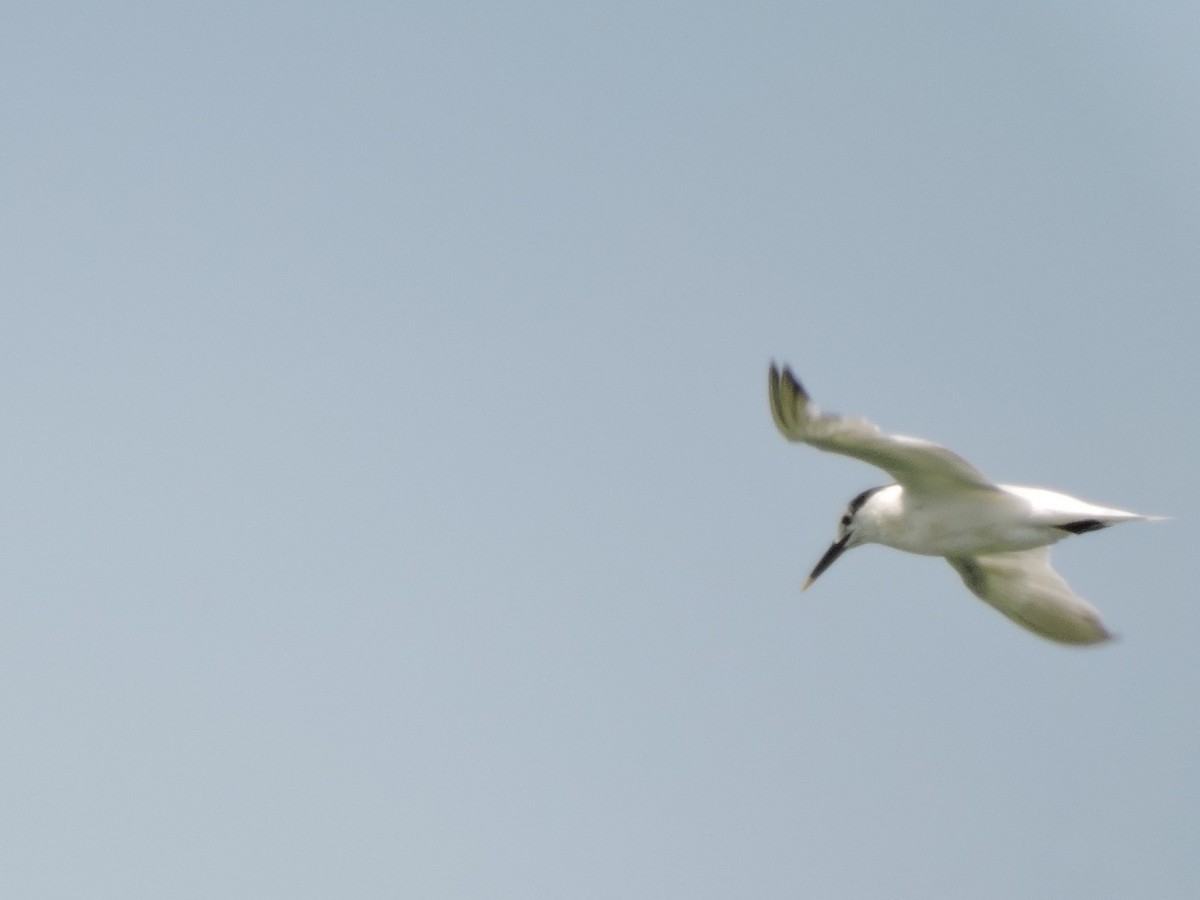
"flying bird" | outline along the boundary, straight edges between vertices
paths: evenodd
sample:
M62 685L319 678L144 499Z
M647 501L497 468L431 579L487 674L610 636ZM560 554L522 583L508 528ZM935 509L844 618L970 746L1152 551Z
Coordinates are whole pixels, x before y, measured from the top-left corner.
M1159 518L1096 505L1047 489L995 484L970 463L947 448L922 439L886 434L871 422L821 412L788 367L780 370L772 363L769 375L770 404L776 426L786 439L861 460L886 471L896 482L867 490L852 498L838 525L835 541L818 561L802 589L806 589L847 550L873 542L912 553L944 557L972 593L1020 625L1048 639L1067 644L1097 644L1112 638L1095 607L1075 593L1051 566L1048 546L1066 537L1094 531L1123 522Z

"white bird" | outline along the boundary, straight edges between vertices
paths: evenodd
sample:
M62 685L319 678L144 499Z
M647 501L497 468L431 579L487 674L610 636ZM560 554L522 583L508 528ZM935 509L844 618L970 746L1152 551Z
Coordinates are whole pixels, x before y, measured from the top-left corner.
M821 412L787 366L781 372L772 363L769 378L770 403L776 427L789 440L861 460L885 470L897 483L870 489L853 498L840 521L836 539L820 559L802 589L806 589L847 550L868 543L877 543L912 553L944 557L976 596L1024 627L1048 639L1069 644L1094 644L1112 638L1096 609L1067 585L1050 564L1048 546L1063 538L1100 529L1122 522L1158 518L1095 505L1064 494L1039 488L995 484L964 459L948 449L923 439L884 434L875 424Z

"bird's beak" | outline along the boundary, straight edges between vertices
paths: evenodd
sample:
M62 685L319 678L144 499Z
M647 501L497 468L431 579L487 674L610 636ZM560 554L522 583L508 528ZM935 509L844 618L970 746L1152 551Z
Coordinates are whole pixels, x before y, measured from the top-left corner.
M847 548L850 535L845 534L832 544L818 562L802 587L802 591L806 590L820 575L830 567L833 563Z

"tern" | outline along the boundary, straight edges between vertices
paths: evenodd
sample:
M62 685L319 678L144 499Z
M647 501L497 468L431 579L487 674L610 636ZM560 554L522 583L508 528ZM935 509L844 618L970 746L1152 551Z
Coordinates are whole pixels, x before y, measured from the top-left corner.
M944 557L972 593L1020 625L1045 638L1067 644L1096 644L1112 639L1096 608L1075 593L1051 566L1048 546L1066 537L1098 530L1118 523L1159 518L1096 505L1052 490L993 483L969 462L947 448L923 439L887 434L871 422L822 412L787 366L780 370L772 363L769 375L770 406L777 429L789 440L870 463L888 473L896 482L864 491L851 500L837 527L836 539L815 566L802 589L806 589L847 550L873 542L911 553Z

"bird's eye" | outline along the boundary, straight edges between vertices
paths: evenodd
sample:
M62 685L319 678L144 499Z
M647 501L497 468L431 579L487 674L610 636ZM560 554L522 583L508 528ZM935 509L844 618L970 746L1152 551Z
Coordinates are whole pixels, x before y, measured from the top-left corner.
M844 527L849 525L851 521L851 517L848 515L844 515L841 519L841 525Z

